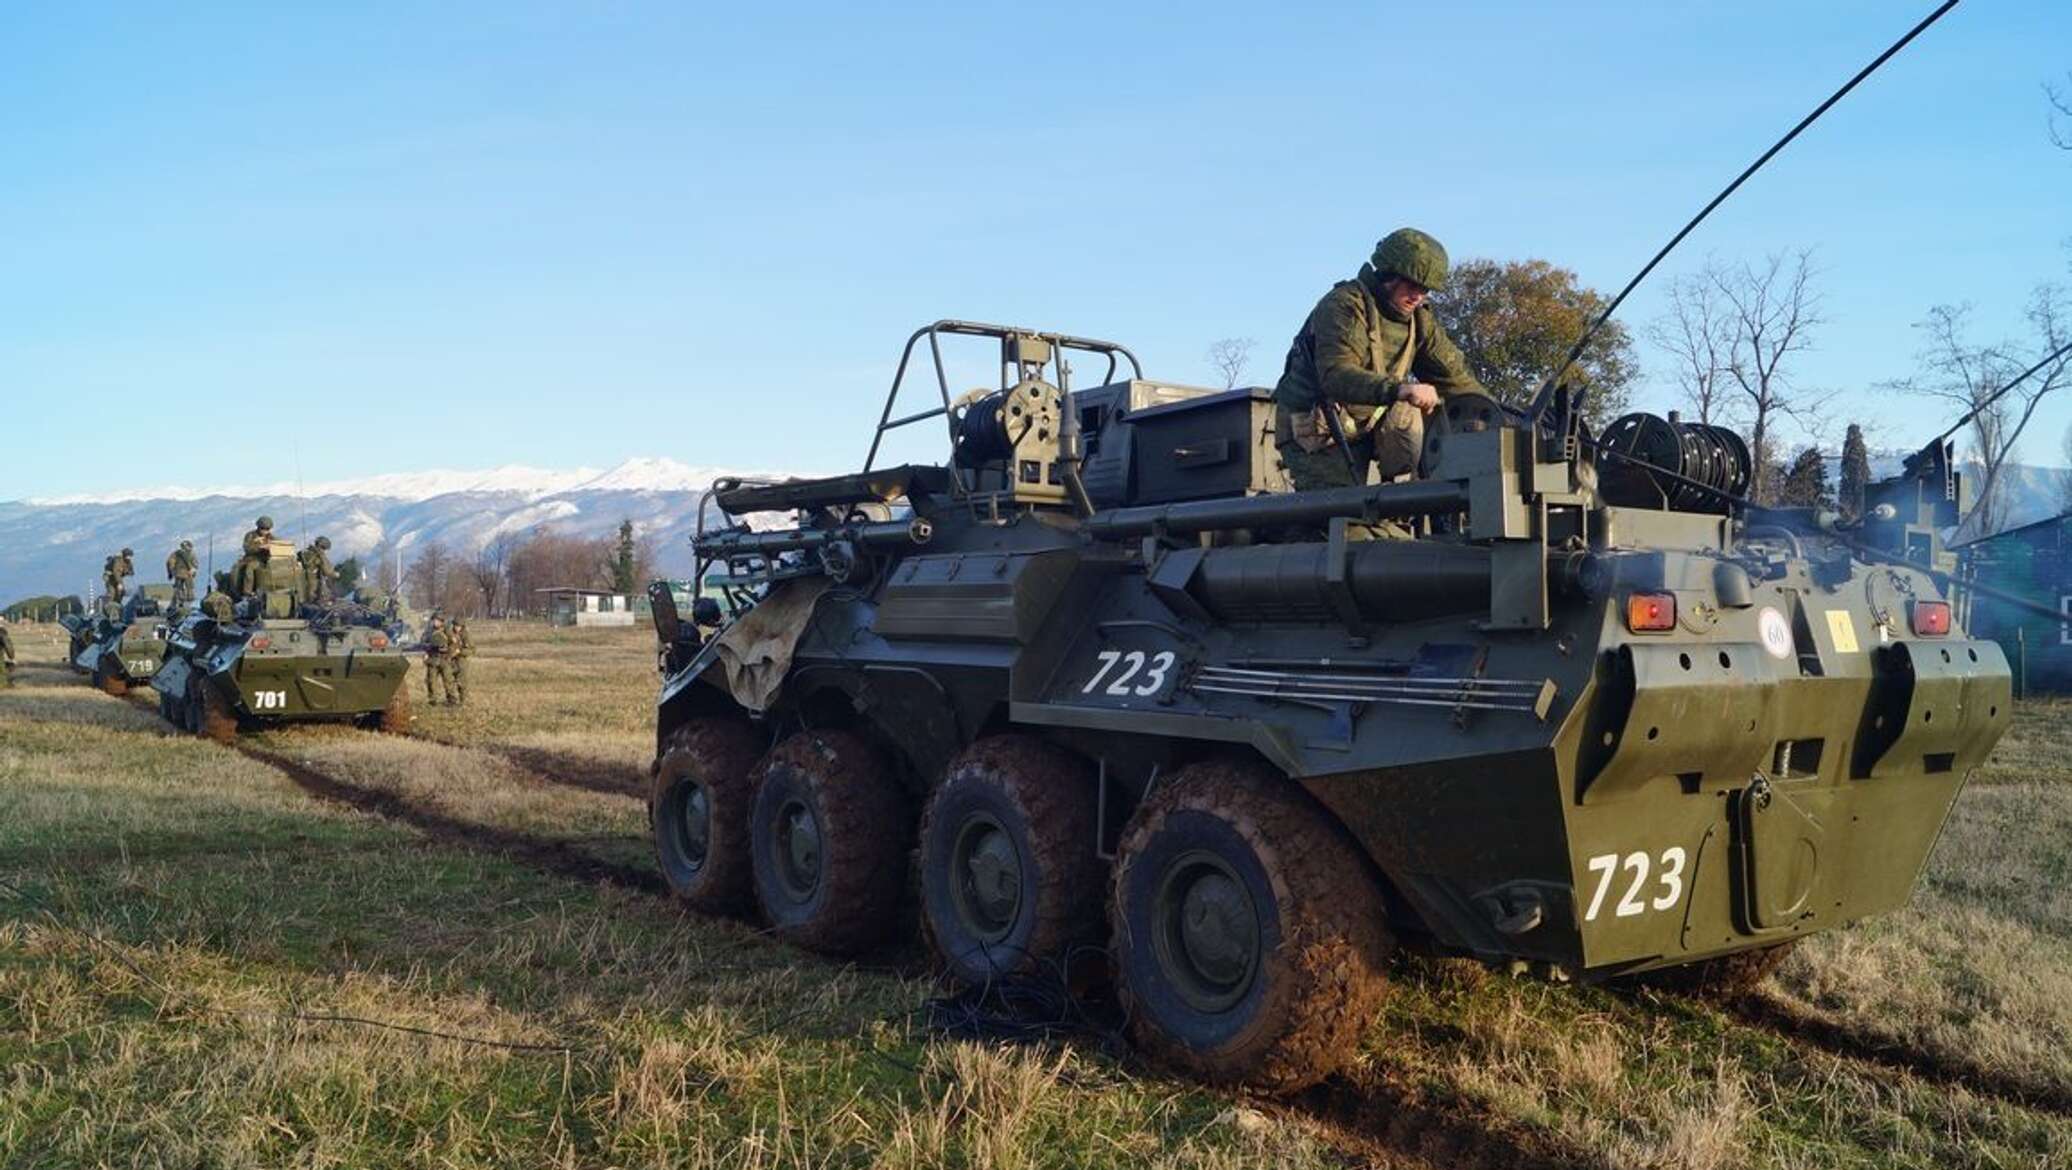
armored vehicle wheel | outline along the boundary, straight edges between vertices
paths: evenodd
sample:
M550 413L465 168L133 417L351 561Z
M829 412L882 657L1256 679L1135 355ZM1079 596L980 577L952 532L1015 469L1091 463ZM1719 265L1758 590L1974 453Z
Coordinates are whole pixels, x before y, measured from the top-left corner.
M1738 999L1751 993L1784 962L1796 944L1796 939L1769 946L1644 973L1631 978L1638 985L1679 994L1724 1000Z
M382 710L377 714L376 727L382 732L400 735L408 732L413 719L409 695L407 687L400 687Z
M97 661L92 673L93 684L107 694L118 698L127 696L129 689L128 683L108 670L104 661Z
M717 914L737 913L747 907L754 884L748 844L749 815L754 795L751 778L762 743L752 727L738 718L713 717L693 720L675 730L657 763L649 799L650 817L659 866L673 893L698 911Z
M235 741L237 730L237 717L216 688L197 677L194 684L196 693L191 704L192 730L200 736L221 744L230 744Z
M1290 1092L1315 1083L1345 1064L1380 1005L1385 986L1382 966L1392 946L1380 889L1348 835L1292 783L1260 764L1209 761L1182 769L1138 807L1118 851L1110 901L1111 948L1133 1037L1149 1054L1208 1081L1245 1083L1272 1092Z
M1063 959L1077 944L1099 944L1104 864L1096 854L1097 792L1090 765L1070 752L1034 736L1011 734L982 739L953 760L929 804L921 831L920 855L923 922L930 948L947 973L970 984L1030 971Z
M808 949L833 954L853 954L889 936L904 887L912 824L907 802L877 749L857 736L838 731L809 731L794 735L773 749L756 769L748 832L755 891L760 905L777 935Z

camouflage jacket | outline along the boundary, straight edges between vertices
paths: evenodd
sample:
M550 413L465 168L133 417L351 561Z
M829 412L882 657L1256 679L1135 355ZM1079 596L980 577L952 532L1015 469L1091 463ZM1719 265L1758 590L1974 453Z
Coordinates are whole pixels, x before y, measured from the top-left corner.
M1309 412L1323 399L1349 405L1375 407L1393 403L1402 381L1422 381L1433 385L1442 396L1466 391L1483 392L1462 354L1446 334L1428 304L1414 311L1414 350L1409 356L1406 377L1391 377L1389 371L1399 365L1413 332L1412 321L1397 319L1383 304L1379 278L1370 266L1363 266L1358 278L1338 283L1321 299L1295 337L1274 396L1283 412Z
M270 532L256 527L244 535L242 545L245 556L264 557L268 552L268 543L271 538Z
M446 630L442 628L428 631L421 642L428 659L442 659L452 656L452 642Z
M450 632L451 653L457 659L471 657L473 650L472 639L465 627L455 626Z
M196 558L190 550L176 549L168 557L166 563L166 571L168 578L176 580L191 579L196 576L197 570Z

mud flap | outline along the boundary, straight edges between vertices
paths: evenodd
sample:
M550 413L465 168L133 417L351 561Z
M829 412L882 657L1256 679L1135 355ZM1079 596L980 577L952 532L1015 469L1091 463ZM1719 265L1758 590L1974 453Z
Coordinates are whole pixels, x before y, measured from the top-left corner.
M1825 830L1815 810L1760 777L1748 787L1733 794L1731 799L1735 859L1734 885L1737 927L1748 934L1785 930L1817 913L1816 891L1821 883Z

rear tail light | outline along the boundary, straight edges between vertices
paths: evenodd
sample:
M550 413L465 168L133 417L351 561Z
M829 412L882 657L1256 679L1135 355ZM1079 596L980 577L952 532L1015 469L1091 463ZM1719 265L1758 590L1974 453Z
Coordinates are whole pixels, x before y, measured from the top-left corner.
M1676 625L1676 605L1674 595L1669 593L1636 593L1629 595L1627 606L1627 625L1631 632L1656 632L1672 630Z
M369 645L371 649L379 651L385 649L389 644L389 639L385 634L375 633L369 637Z
M256 636L251 639L249 644L252 649L263 651L269 649L272 643L271 636L262 634Z
M1915 600L1910 607L1910 620L1913 633L1918 636L1942 636L1950 633L1951 623L1950 608L1948 602Z

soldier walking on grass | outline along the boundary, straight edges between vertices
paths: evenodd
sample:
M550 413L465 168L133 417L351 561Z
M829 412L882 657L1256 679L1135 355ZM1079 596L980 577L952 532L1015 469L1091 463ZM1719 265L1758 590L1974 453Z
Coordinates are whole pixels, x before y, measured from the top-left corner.
M428 628L423 640L426 675L426 700L428 706L438 706L442 700L435 693L435 683L444 696L443 701L448 705L454 705L455 686L452 670L452 639L445 627L442 616L434 615L429 620Z
M464 618L455 618L450 635L452 689L456 696L453 705L465 705L468 693L467 676L467 666L473 652L472 640Z
M183 540L166 560L166 575L173 583L172 605L177 608L191 604L194 600L194 585L198 570L192 540Z
M1355 279L1338 283L1318 303L1294 339L1276 392L1276 445L1297 490L1307 490L1414 478L1422 451L1425 416L1455 393L1484 391L1426 303L1427 294L1442 289L1450 269L1447 254L1436 238L1406 227L1385 236Z

